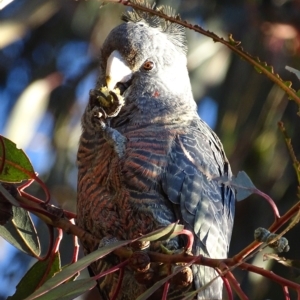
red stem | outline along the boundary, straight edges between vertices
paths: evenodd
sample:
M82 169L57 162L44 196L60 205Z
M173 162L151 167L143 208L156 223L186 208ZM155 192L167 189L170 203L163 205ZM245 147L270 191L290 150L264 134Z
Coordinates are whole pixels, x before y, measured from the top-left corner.
M266 270L250 264L244 262L239 265L239 267L244 270L245 270L262 275L263 276L270 279L275 282L283 286L286 286L286 288L291 288L297 291L297 292L299 296L300 289L300 285L294 282L288 280L278 275L273 273L272 271Z
M187 249L185 250L192 250L193 245L194 241L194 236L191 231L184 229L179 232L174 232L174 234L182 235L186 235L187 237L187 243L185 248Z
M167 297L169 289L170 284L168 280L164 285L163 295L162 296L162 300L167 300Z
M73 263L77 262L78 258L79 250L80 246L78 242L78 237L74 235L73 236L73 240L74 246L73 255L71 263ZM70 219L70 221L74 226L75 224L75 223L74 219Z
M286 300L290 300L289 291L287 286L283 286L282 289L283 287L284 299Z
M40 213L41 214L48 217L52 220L53 216L51 213L46 211L45 209L41 208L34 207L21 203L20 202L20 207L21 207L29 211L30 212Z
M103 277L120 269L124 267L128 264L129 260L128 259L111 268L93 277L94 280L98 280L99 278Z
M49 244L47 252L45 256L39 259L39 260L43 261L48 259L50 257L53 247L54 238L53 227L49 225L47 225L48 230L49 234Z
M242 290L239 283L234 276L228 269L224 275L226 279L227 278L230 284L238 296L241 300L249 300L249 299L245 293Z
M116 300L119 294L121 287L124 275L124 267L123 267L119 269L119 274L117 286L113 295L111 299L112 300Z
M24 191L24 189L31 185L34 180L32 179L31 179L26 182L26 183L21 185L17 187L17 189L19 192L21 196L29 200L30 201L34 202L38 204L45 204L46 202L40 199L35 197L28 193ZM78 216L75 213L64 210L62 210L64 214L65 217L69 219L74 219Z
M69 211L63 210L64 216L69 219L76 219L77 217L78 216L74 213Z
M55 257L55 255L58 251L59 250L59 246L63 236L63 232L62 229L58 229L58 235L56 239L55 243L53 247L48 247L51 249L50 253L51 251L50 257L47 252L47 255L45 255L49 257L49 261L47 265L46 272L45 270L44 274L36 288L37 289L45 282L49 274L50 269L51 271L53 261Z
M40 204L45 203L45 202L38 198L37 198L26 192L21 189L17 188L21 195L23 197L33 202Z
M25 181L18 186L17 188L20 193L24 191L24 189L30 186L34 181L34 179L27 179L29 180Z
M44 201L46 204L49 203L51 195L50 197L50 193L47 187L43 181L37 176L35 175L34 179L35 179L37 183L39 183L45 193L46 197L45 201Z
M22 184L17 188L21 195L26 198L37 203L49 203L50 199L50 193L47 187L43 181L35 174L34 175L30 174L32 178L33 179L30 179L26 182ZM42 188L45 193L46 197L47 198L43 201L25 192L24 190L34 182L32 181L36 181Z
M254 189L253 192L259 195L265 199L270 205L272 209L274 215L275 221L276 222L279 218L280 220L280 214L276 205L272 198L266 194L261 191L257 189Z
M273 233L275 232L293 217L293 215L297 213L300 209L300 201L299 201L282 216L278 219L274 221L272 225L268 228L269 231ZM237 263L241 262L242 260L258 248L261 244L261 242L255 241L253 241L253 242L233 257L232 259Z
M234 299L233 296L232 290L230 284L228 280L222 273L219 269L216 268L215 270L216 270L222 279L226 290L228 296L228 300L232 300Z

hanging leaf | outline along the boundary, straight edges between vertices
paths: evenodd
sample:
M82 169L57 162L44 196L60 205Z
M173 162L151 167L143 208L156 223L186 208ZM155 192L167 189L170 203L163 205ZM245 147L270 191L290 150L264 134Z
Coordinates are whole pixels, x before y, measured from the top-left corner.
M92 278L87 278L83 279L70 282L68 282L57 287L48 292L48 293L34 299L43 300L51 300L55 299L66 300L72 300L89 290L96 286L97 282L97 281Z
M69 287L67 287L65 291L64 288L58 288L55 293L54 289L62 283L66 281L96 260L101 258L115 250L132 242L133 240L127 241L119 241L112 243L93 252L89 254L75 263L65 268L60 272L43 284L43 286L41 287L28 297L27 300L31 299L63 299L59 296L56 298L54 295L60 295L60 293L64 291L69 294ZM175 232L179 232L183 229L183 225L178 225L177 223L173 223L166 227L155 231L142 237L138 240L144 240L150 241L160 239L168 239ZM94 281L89 282L89 281L81 283L85 285L84 289L79 289L80 285L75 284L70 286L74 288L74 294L70 294L70 296L75 297L75 293L78 296L77 292L81 293L94 286ZM52 298L48 298L49 292L53 290L53 294ZM68 297L65 299L73 299Z
M240 201L246 198L252 194L257 190L256 188L247 174L243 171L239 171L236 177L232 176L231 180L227 176L217 177L212 179L215 180L219 182L219 184L223 184L232 187L236 192L236 201Z
M5 225L8 221L12 219L13 216L12 203L6 199L7 194L8 195L12 197L14 201L18 204L18 203L11 195L8 191L10 188L11 187L7 184L3 184L6 186L3 186L0 182L0 225Z
M177 236L177 234L173 235L174 232L179 232L183 230L184 229L184 225L181 225L177 223L172 223L166 227L159 229L151 233L144 235L142 235L144 236L138 239L141 241L151 241L166 240L171 238L175 236Z
M21 280L17 286L16 291L14 295L7 298L7 300L18 300L23 299L33 293L38 286L40 285L41 281L44 277L45 273L48 272L46 280L52 277L61 270L60 254L57 252L44 261L38 261L32 266ZM49 264L51 265L49 269Z
M9 187L9 184L1 184L0 182L0 194L3 194L1 195L0 195L2 203L3 202L8 202L13 205L19 207L20 205L18 201L12 196L12 193L14 193L13 188ZM6 187L4 186L5 185L6 185Z
M20 149L17 148L15 143L4 137L0 135L0 181L10 183L17 183L27 179L30 179L35 177L34 169L25 153Z
M237 201L240 201L246 198L252 194L254 189L256 190L256 188L252 182L249 176L243 171L239 171L236 177L233 177L231 182L231 186L236 189L237 194L236 197Z
M20 207L13 206L12 211L13 209L13 218L4 225L0 227L0 235L7 241L20 250L30 255L39 256L40 254L40 245L36 230L31 218L28 212Z
M47 281L38 289L32 294L24 300L29 300L36 299L49 292L62 283L66 281L96 260L101 258L115 250L132 242L132 240L128 240L126 241L118 241L110 244L104 247L102 247L80 259L76 263L72 264L65 268ZM45 299L50 299L48 298L42 298Z

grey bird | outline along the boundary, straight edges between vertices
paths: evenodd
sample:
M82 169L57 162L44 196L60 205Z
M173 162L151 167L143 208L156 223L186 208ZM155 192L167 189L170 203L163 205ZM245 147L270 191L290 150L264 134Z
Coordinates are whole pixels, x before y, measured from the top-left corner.
M194 234L195 241L192 252L195 256L200 254L212 258L226 258L231 237L235 203L235 195L233 189L213 179L222 176L232 178L231 169L219 138L197 114L197 107L193 97L187 67L187 49L184 28L149 14L139 11L132 11L123 15L124 23L112 30L101 48L99 77L95 89L91 93L90 100L82 118L82 131L78 153L78 197L77 224L102 241L132 239L177 221ZM133 300L149 287L135 281L132 270L126 268L124 278L117 299ZM196 265L192 265L193 281L189 289L199 289L219 274L213 268ZM102 299L112 299L118 283L118 272L104 278L99 284ZM223 279L219 278L198 294L197 299L222 299ZM112 100L119 105L109 112L109 105L100 107L97 94L106 85L109 92L119 88L121 96L111 93ZM90 267L96 274L117 263L119 259L113 254ZM167 299L182 299L181 293L172 293L172 286ZM184 241L179 238L173 244L179 248L184 246ZM83 244L86 254L94 250ZM169 8L159 7L161 11L170 12Z

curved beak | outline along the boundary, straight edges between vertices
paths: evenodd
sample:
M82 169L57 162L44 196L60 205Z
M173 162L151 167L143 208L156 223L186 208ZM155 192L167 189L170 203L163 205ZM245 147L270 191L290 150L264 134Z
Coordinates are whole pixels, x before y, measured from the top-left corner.
M122 56L119 51L115 50L110 55L107 61L106 74L106 83L109 90L113 90L118 82L124 83L130 80L132 76L132 71Z

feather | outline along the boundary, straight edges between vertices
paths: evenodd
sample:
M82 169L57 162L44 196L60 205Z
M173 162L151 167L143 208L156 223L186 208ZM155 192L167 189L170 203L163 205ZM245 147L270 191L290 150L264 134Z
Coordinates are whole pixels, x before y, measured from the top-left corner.
M165 19L153 14L136 9L137 10L128 11L122 14L121 19L126 22L132 22L134 23L143 22L151 27L155 28L159 28L162 32L166 33L167 38L181 51L186 54L187 52L187 43L185 33L185 28L178 24ZM168 6L156 6L155 3L151 5L147 1L143 0L132 0L131 2L152 10L160 12L166 16L176 18L181 18L176 13L172 7Z

